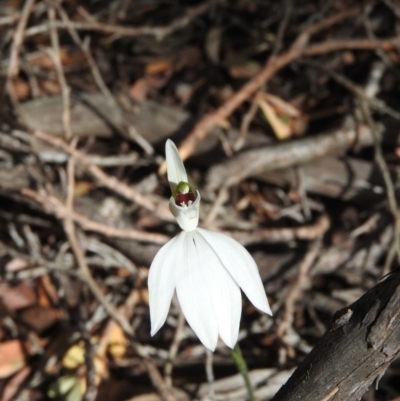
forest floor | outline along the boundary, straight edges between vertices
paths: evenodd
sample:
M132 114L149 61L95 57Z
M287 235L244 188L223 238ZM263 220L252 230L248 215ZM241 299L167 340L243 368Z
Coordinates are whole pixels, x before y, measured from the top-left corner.
M256 260L274 316L261 313L244 297L239 339L258 401L269 401L330 327L334 313L359 299L400 264L400 217L396 197L400 183L400 7L396 1L292 0L273 2L254 0L148 1L7 0L0 2L0 400L107 400L124 401L247 400L247 391L228 350L221 340L214 354L207 352L184 319L174 297L166 324L153 338L150 334L147 276L153 258L162 245L180 231L168 209L170 193L164 165L166 138L172 138L179 148L189 175L202 196L200 226L229 234L247 248ZM378 384L365 392L364 401L399 401L399 363L392 363Z

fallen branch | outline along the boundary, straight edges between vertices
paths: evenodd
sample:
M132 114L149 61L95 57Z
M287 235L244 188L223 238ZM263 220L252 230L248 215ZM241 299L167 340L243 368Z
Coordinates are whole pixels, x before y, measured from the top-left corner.
M304 225L297 227L283 227L277 228L257 229L250 232L242 231L222 231L226 234L232 237L245 246L258 243L283 243L296 240L312 241L323 235L330 227L330 221L327 215L323 213L316 221L309 225Z
M368 388L376 379L377 383L391 362L400 355L400 271L396 271L390 275L350 306L337 312L330 328L296 370L285 385L276 394L272 401L300 401L304 400L327 401L342 401L359 400Z
M351 128L339 130L330 134L322 134L315 136L251 150L239 154L225 162L211 168L208 174L207 179L208 186L212 189L216 189L222 185L229 187L238 183L248 177L263 172L282 169L309 162L322 157L330 155L337 155L344 152L355 145L360 146L370 146L375 142L370 128L365 125L360 125L357 129Z

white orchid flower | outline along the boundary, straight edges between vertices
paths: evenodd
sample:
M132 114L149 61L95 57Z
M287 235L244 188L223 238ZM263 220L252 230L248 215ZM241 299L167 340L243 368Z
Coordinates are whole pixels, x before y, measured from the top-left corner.
M165 322L175 289L181 306L187 321L202 343L211 351L215 350L219 335L226 345L233 348L237 342L241 312L242 311L240 288L258 309L268 314L272 314L259 273L256 263L246 249L235 240L223 234L198 227L200 195L189 183L185 169L176 147L170 139L166 141L166 157L168 177L172 193L170 200L169 207L177 222L183 231L161 248L151 265L148 279L151 326L151 335L155 335Z

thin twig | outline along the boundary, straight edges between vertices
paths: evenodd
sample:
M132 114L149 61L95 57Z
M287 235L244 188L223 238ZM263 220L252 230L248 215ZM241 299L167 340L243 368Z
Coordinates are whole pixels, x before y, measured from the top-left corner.
M165 205L155 205L149 198L142 195L126 184L107 174L88 160L87 156L78 150L74 149L63 140L40 131L35 131L34 136L56 147L60 148L73 157L97 180L99 184L107 188L129 200L134 202L146 209L156 214L160 218L167 221L171 221L174 219Z
M221 231L236 240L243 245L247 246L247 245L265 242L272 243L277 243L281 242L283 243L295 240L313 240L325 234L330 226L330 222L329 218L326 214L322 214L314 223L297 227L281 228L257 229L250 232L240 231Z
M80 314L80 319L79 323L81 335L85 345L85 354L86 376L86 390L82 401L95 401L98 393L98 389L96 383L96 378L97 374L94 362L95 356L95 347L91 340L90 332L87 329L85 323L87 319L83 312L84 307L82 303Z
M149 373L149 375L153 384L158 390L160 394L164 401L177 401L176 397L174 396L169 387L165 382L162 377L154 363L148 358L145 358L143 361Z
M393 241L386 258L382 272L382 276L384 276L389 272L395 255L397 254L398 263L400 263L400 215L397 202L394 184L384 157L381 145L381 139L369 110L368 103L365 101L361 101L361 108L365 119L371 127L375 139L374 150L375 161L382 176L384 182L388 205L390 212L392 215L394 223Z
M285 335L292 326L294 319L295 304L302 296L304 291L307 289L309 281L309 272L318 255L322 245L321 237L319 237L311 244L304 258L299 267L298 274L296 278L290 287L289 292L286 297L284 313L283 314L282 319L278 325L277 330L277 336L285 342Z
M295 172L297 180L297 190L300 196L300 200L305 218L308 222L311 218L311 209L307 199L307 194L304 183L304 174L303 169L301 166L297 166L296 168L295 166Z
M284 15L281 21L277 32L273 50L272 51L271 56L274 56L278 54L282 48L284 36L288 25L293 7L293 0L286 0L284 3L283 7L284 11Z
M82 275L81 276L88 285L92 292L98 299L101 304L105 306L106 310L111 311L110 306L113 307L108 302L97 285L90 273L89 268L86 263L85 257L78 241L73 221L69 218L64 219L64 229L69 240L71 247L76 258ZM86 350L87 370L87 387L85 393L84 399L88 401L94 400L97 394L97 390L93 376L89 373L94 371L93 361L88 355L92 349L90 345L90 336L85 329L84 332L84 339L87 344ZM75 181L75 163L73 157L69 157L67 165L67 191L66 208L72 212ZM75 143L71 146L76 146L76 140ZM118 313L116 308L114 312Z
M392 0L381 0L387 7L391 9L397 18L400 19L400 8L398 3L393 3Z
M217 216L220 212L223 204L228 198L228 190L226 186L223 186L219 188L218 194L216 198L213 202L212 206L208 213L203 222L203 226L205 227L209 227L211 226L213 221L215 221Z
M376 50L380 49L386 51L393 49L398 49L400 46L400 39L396 37L392 38L377 40L364 39L344 40L332 40L321 43L315 44L310 46L304 50L303 55L307 56L311 56L322 55L328 53L337 51L352 50Z
M15 12L14 14L3 17L0 18L0 26L2 26L12 24L19 20L21 16L21 13L19 12Z
M20 111L20 105L14 89L13 79L19 74L19 55L20 51L26 31L25 30L31 13L35 3L35 0L27 0L24 5L17 28L15 29L10 54L10 59L8 67L6 82L6 90L15 109L19 115L22 115Z
M7 79L10 80L14 78L18 75L19 71L19 55L20 49L22 45L25 34L25 29L30 15L35 2L35 0L26 0L20 18L19 22L16 29L14 33L13 40L11 47L10 59L8 68Z
M363 22L365 29L367 35L370 40L376 40L376 36L371 25L372 25L368 17L368 14L375 8L375 4L371 2L369 3L365 2L363 9L362 16ZM390 59L381 49L377 49L376 52L377 56L381 59L384 64L389 67L393 67L393 64Z
M177 324L174 337L169 350L168 360L164 367L164 371L165 381L168 386L172 387L172 374L174 361L178 352L180 344L184 337L183 338L185 323L185 318L181 309L180 309L178 317Z
M193 19L205 13L209 8L209 2L205 2L195 7L188 9L185 15L175 20L167 26L158 27L154 26L133 27L117 25L111 25L94 21L84 21L86 22L73 21L71 26L76 30L89 31L97 32L114 35L113 40L124 37L132 37L148 35L153 36L158 40L161 40L176 31L185 27L190 24ZM31 36L44 33L51 29L51 24L43 24L41 25L32 27L26 31L26 36ZM64 23L60 21L55 21L53 27L57 29L68 29L69 27Z
M253 120L257 112L259 106L258 103L258 94L256 94L252 100L251 105L249 109L245 114L242 119L241 125L240 128L240 132L234 144L233 145L233 149L237 152L242 148L245 142L245 139L247 135L251 121Z
M49 50L48 52L54 63L57 76L60 85L62 98L63 108L62 120L65 136L67 140L72 139L71 121L70 88L67 84L61 60L59 39L57 30L53 28L50 31L50 35L53 51ZM51 7L48 11L48 14L50 22L55 22L55 9Z
M74 210L69 210L60 200L53 196L49 195L45 195L27 188L22 190L21 189L21 194L41 204L45 212L53 214L60 219L68 218L80 225L81 229L88 231L96 232L104 235L110 237L129 239L158 244L165 244L170 238L161 234L153 233L132 229L122 229L106 225L92 220Z
M300 33L298 37L296 38L295 43L302 44L305 42L308 42L309 39L316 34L322 31L332 27L345 20L356 16L360 13L360 8L361 7L357 6L352 8L339 12L333 15L329 16L306 27L304 31Z

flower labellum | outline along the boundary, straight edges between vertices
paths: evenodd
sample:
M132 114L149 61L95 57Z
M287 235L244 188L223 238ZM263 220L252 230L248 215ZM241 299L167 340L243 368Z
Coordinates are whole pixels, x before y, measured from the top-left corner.
M175 289L181 306L187 321L202 343L209 349L215 351L219 335L226 345L233 348L237 341L242 307L240 288L258 309L268 314L272 314L258 270L257 265L247 250L235 240L223 234L198 227L200 199L200 193L188 183L188 178L177 148L171 140L166 141L166 156L168 179L172 193L169 204L170 210L183 231L160 249L151 265L148 279L151 328L151 335L155 335L165 322Z

